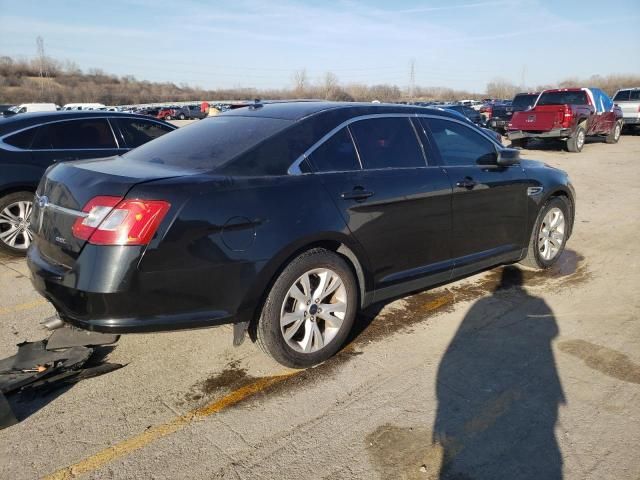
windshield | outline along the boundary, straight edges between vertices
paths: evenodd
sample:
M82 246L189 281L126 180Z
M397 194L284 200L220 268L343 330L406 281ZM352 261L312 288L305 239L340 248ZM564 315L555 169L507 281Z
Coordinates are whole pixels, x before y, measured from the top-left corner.
M248 150L269 137L289 126L291 122L287 120L259 117L224 116L219 115L179 129L162 136L123 155L128 160L177 166L206 171L214 170L224 165L239 154Z
M513 99L512 106L516 108L528 108L532 106L535 102L537 95L533 94L529 94L525 95L518 95Z
M542 93L538 101L537 105L588 105L587 95L585 91L579 90L581 91L551 91Z

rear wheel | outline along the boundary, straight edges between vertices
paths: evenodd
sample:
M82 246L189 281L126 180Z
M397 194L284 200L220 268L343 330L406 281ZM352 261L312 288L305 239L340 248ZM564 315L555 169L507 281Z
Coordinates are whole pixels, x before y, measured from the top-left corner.
M180 121L181 120L185 120L185 116L182 112L179 116Z
M566 240L573 222L572 211L568 200L564 197L554 197L545 204L540 211L531 236L526 256L520 263L529 267L541 269L546 269L553 265L558 259L565 247Z
M526 138L522 138L520 139L515 139L511 140L511 147L514 148L526 148L527 144L528 143Z
M606 136L605 141L606 143L610 144L614 144L618 142L621 134L622 132L622 128L623 126L621 121L617 121L614 127L610 133Z
M171 115L166 115L165 117L165 121L170 121L172 119Z
M33 201L34 195L30 192L23 191L10 194L0 198L0 250L15 255L24 255L31 243L33 237L29 225L30 218L33 208Z
M568 151L576 153L581 151L584 145L586 138L586 131L582 122L578 127L574 133L571 137L567 139L566 143Z
M348 264L338 255L323 249L313 249L294 259L282 272L275 282L268 295L256 330L258 342L264 351L280 363L288 367L299 368L309 367L322 362L334 355L343 344L353 324L357 308L357 288L355 278Z

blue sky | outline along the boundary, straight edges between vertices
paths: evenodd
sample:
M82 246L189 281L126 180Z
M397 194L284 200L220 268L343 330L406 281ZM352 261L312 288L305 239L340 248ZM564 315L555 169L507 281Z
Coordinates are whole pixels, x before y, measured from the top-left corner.
M584 78L593 74L640 73L640 1L622 0L606 4L602 1L484 0L417 1L397 0L393 2L354 0L298 1L111 0L105 1L60 0L56 1L0 0L0 55L34 57L37 35L44 37L46 53L54 58L74 60L82 69L97 68L119 75L131 74L140 79L186 83L207 88L226 87L291 87L293 71L306 68L311 81L319 81L327 70L334 72L342 83L389 83L408 86L410 61L415 58L415 76L417 85L444 86L483 92L487 82L498 76L520 85L523 74L528 87L572 77Z

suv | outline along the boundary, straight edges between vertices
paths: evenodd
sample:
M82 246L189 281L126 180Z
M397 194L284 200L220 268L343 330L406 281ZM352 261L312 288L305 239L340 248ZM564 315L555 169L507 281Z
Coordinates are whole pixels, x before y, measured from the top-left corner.
M634 88L627 88L618 90L614 96L613 100L621 109L623 114L624 124L625 127L636 127L640 126L640 90L639 86Z
M525 147L528 139L559 139L565 141L567 150L571 152L581 152L587 136L598 136L605 137L606 143L617 143L621 133L623 124L622 111L602 90L595 88L548 89L541 93L532 109L520 112L516 112L508 126L507 134L513 146Z
M15 254L24 254L31 243L32 236L29 224L33 201L33 195L43 173L52 164L74 160L119 155L175 129L172 125L142 116L112 112L78 111L24 114L0 119L0 250Z
M85 329L126 333L180 329L234 324L234 344L241 344L246 332L280 363L303 368L324 361L344 344L360 308L505 263L518 262L545 269L557 261L572 231L575 193L565 172L531 160L520 159L518 150L506 148L456 113L421 107L330 102L292 102L253 105L195 123L116 158L60 164L49 170L37 189L34 242L27 256L33 286L53 304L63 321Z
M190 119L202 119L208 116L208 112L202 112L200 105L186 105L176 110L174 117L181 120Z

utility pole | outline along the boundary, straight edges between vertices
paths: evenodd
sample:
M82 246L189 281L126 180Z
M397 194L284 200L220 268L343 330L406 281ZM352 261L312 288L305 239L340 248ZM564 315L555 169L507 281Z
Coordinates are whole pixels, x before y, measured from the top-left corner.
M37 54L39 66L39 73L41 89L41 101L44 97L45 78L47 75L45 64L45 60L44 41L42 37L38 36L36 40L37 50Z
M415 58L411 58L409 66L410 66L409 73L409 80L410 84L409 89L410 100L413 101L415 96Z
M524 65L522 66L521 79L521 87L522 91L525 91L526 89L526 65Z

